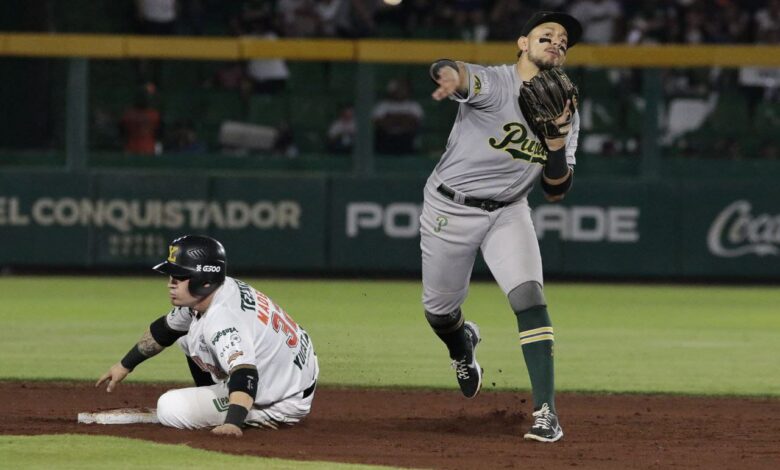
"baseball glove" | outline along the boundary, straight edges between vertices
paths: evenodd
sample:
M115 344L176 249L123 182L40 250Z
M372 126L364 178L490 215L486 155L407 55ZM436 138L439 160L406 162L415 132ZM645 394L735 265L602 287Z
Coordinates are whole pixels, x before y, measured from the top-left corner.
M540 72L529 81L524 81L518 99L521 110L532 131L539 137L543 139L552 139L562 137L568 134L573 116L577 106L578 94L577 88L565 73L558 68L551 68ZM571 100L570 112L566 120L562 122L557 122L564 112L568 100Z

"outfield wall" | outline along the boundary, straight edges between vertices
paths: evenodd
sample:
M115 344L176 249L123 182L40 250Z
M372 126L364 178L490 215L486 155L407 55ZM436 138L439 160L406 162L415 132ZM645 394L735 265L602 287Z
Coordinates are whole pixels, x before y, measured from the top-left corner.
M149 266L163 257L169 239L183 233L207 233L225 242L233 269L303 272L419 272L419 220L424 177L353 177L349 176L253 177L151 175L104 172L80 175L43 171L0 174L0 266L100 268ZM667 276L758 279L780 277L780 189L775 185L757 185L752 182L679 180L645 182L631 178L578 177L572 192L562 204L548 204L535 192L530 199L547 275L604 276ZM479 262L477 273L487 268Z

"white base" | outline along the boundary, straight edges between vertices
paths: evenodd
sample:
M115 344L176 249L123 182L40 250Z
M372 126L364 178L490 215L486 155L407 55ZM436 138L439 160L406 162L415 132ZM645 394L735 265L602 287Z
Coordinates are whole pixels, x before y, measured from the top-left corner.
M87 412L78 413L77 422L87 424L137 424L160 423L155 408L123 408L91 413Z

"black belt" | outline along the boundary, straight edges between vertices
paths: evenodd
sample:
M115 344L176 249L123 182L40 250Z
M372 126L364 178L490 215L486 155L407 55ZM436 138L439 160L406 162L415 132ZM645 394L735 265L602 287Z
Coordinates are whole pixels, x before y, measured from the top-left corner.
M497 201L489 199L482 199L466 196L462 202L455 200L456 192L442 183L437 187L437 191L452 201L471 207L476 207L484 210L490 212L508 205L512 202L504 201Z
M312 395L315 390L316 386L316 380L311 386L303 391L302 399L303 397L304 399Z

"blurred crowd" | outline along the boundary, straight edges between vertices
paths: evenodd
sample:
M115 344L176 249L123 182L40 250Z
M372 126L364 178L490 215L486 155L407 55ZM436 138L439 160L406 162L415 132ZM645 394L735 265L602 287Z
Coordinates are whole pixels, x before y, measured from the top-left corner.
M566 11L582 21L585 32L583 42L597 44L626 43L646 43L717 44L722 43L777 43L780 39L780 0L454 0L237 0L226 2L215 0L137 0L139 31L157 34L202 34L209 29L209 22L229 18L235 31L259 20L265 24L265 29L283 37L344 37L348 38L378 36L424 37L433 34L445 39L486 40L515 40L521 24L537 9Z
M780 44L780 0L400 0L245 0L224 3L213 0L137 0L138 32L154 34L209 34L209 23L223 22L226 34L271 39L286 37L325 37L348 38L377 37L429 38L474 41L514 41L522 24L538 9L566 11L580 20L584 28L583 43L598 44ZM743 104L745 116L755 116L762 102L780 102L778 70L744 67L740 69L668 69L663 72L664 145L679 155L690 155L705 142L715 154L734 158L751 152L742 148L739 139L721 129L739 129L731 123ZM638 153L640 134L616 124L630 119L643 107L641 71L612 69L603 74L588 69L578 77L587 97L581 109L585 126L583 149L604 155L621 155ZM389 82L385 97L379 100L371 115L375 131L375 150L380 154L410 154L419 150L419 134L425 117L421 107L408 93L409 82L400 79ZM284 60L252 60L245 64L227 64L209 81L209 86L241 90L242 94L283 92L291 75ZM335 115L325 137L328 150L335 153L350 153L354 142L355 127L353 106L348 104ZM631 98L616 107L613 89L624 89ZM778 144L773 139L761 147L770 158L777 153ZM610 129L623 127L622 135L617 136ZM281 149L283 154L296 156L297 152ZM741 93L743 97L733 101L733 92ZM296 140L286 131L287 142Z
M95 3L95 15L82 15L58 0L31 0L25 17L35 16L39 20L15 24L11 31L37 30L165 35L254 37L274 40L280 38L396 38L482 41L515 41L522 24L538 9L569 12L583 23L585 44L780 44L780 0L182 0L142 0ZM351 154L357 132L352 75L338 72L339 64L311 63L311 69L279 59L255 59L246 61L215 62L173 73L164 60L138 60L133 80L134 98L121 95L125 108L114 111L114 93L91 104L92 138L106 149L121 147L133 154L228 152L240 154L259 152L293 158L314 148L334 154ZM663 68L662 72L661 133L666 151L680 155L705 154L733 158L756 156L779 159L780 143L775 131L780 115L780 68L741 67L735 68ZM569 69L584 96L580 109L583 125L581 150L602 155L630 155L639 153L644 106L643 71L637 69L574 67ZM413 74L400 67L397 76L381 76L370 118L374 129L374 150L379 154L439 154L451 122L441 126L442 108L427 108L425 73L415 69ZM114 74L108 80L92 82L92 94L123 86ZM304 113L291 101L303 91L309 103L319 103ZM339 90L338 103L322 104L316 97L333 92L335 81ZM331 89L311 82L328 77ZM751 121L766 124L746 128ZM197 90L190 100L187 90Z

